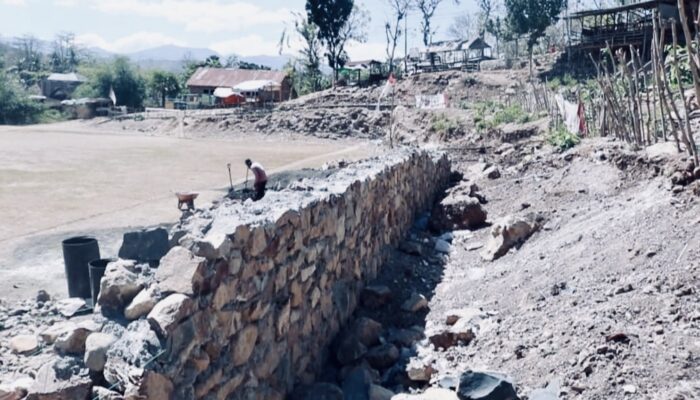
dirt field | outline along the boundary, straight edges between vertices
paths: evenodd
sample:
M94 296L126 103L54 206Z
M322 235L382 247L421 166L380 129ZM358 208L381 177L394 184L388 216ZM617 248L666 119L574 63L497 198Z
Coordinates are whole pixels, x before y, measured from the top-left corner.
M226 163L231 163L234 182L245 179L244 158L259 160L270 172L320 166L328 160L361 158L371 152L369 146L352 142L335 142L316 140L288 140L255 138L226 140L193 140L147 136L131 133L99 133L62 124L56 126L0 127L0 256L0 297L11 299L31 297L41 288L57 295L66 295L60 240L70 236L88 234L99 238L102 256L115 256L123 232L143 227L173 222L180 216L172 191L200 191L199 205L222 196L229 184Z

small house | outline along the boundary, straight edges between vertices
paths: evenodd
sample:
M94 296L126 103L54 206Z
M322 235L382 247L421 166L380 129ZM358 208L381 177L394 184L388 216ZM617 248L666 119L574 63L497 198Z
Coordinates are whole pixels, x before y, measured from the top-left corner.
M470 40L444 41L436 42L417 54L415 50L410 58L409 67L410 72L436 71L452 69L469 70L473 70L477 69L480 62L484 60L492 59L492 48L482 38L478 37Z
M48 98L59 100L64 100L70 98L77 87L86 82L88 78L76 73L52 73L40 83L42 94Z
M343 70L348 72L353 82L360 86L365 84L372 85L377 84L382 81L384 77L383 66L383 62L373 59L368 60L354 61L347 62L343 68ZM363 76L367 78L363 83Z
M292 84L291 79L286 72L279 71L234 69L199 67L186 83L190 94L205 96L214 96L218 88L220 93L231 91L240 94L249 101L271 101L275 102L287 100L296 97Z

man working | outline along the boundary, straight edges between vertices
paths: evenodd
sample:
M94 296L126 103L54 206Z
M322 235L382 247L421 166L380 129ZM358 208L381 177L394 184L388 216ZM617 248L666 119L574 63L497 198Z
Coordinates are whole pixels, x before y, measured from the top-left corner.
M255 202L263 198L265 193L267 178L266 172L261 164L257 162L253 162L249 159L245 159L245 163L248 169L252 171L255 177L254 187L255 193L253 199Z

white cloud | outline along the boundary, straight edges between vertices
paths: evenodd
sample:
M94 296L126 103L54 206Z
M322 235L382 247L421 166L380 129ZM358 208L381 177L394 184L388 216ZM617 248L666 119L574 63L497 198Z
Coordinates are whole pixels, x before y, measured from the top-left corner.
M95 33L80 34L76 36L76 41L82 45L88 47L98 47L111 52L120 53L126 53L138 51L164 45L176 45L185 46L186 43L163 34L155 32L138 32L133 34L110 41Z
M54 0L54 4L58 5L56 6L67 7L71 7L75 6L79 4L80 0Z
M4 5L13 6L25 6L26 4L26 0L0 0L0 4Z
M354 42L346 46L350 60L363 60L374 59L382 61L386 60L386 43L375 42L361 43ZM401 51L397 48L396 56L400 56Z
M290 19L290 10L285 8L270 10L248 1L240 0L234 2L223 0L53 0L58 5L76 5L80 3L105 13L164 19L168 22L184 26L186 31L207 33L220 32L240 32L256 26L281 23ZM16 0L0 0L1 1L18 1Z
M242 56L269 55L276 55L279 51L278 40L268 40L259 35L252 34L242 37L213 43L208 47L222 54L234 54ZM293 42L290 49L284 49L284 53L290 53L295 52L299 49Z

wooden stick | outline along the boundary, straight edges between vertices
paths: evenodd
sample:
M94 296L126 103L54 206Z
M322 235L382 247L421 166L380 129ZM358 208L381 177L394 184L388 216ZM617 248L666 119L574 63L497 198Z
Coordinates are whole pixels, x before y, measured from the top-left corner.
M677 38L676 25L674 21L672 25L673 46L672 51L674 64L674 68L677 80L680 99L684 108L685 132L687 151L694 157L695 165L698 166L698 156L693 137L689 117L689 109L685 99L682 78L680 74L679 62L677 55L677 49L678 43ZM690 64L695 61L689 60Z

